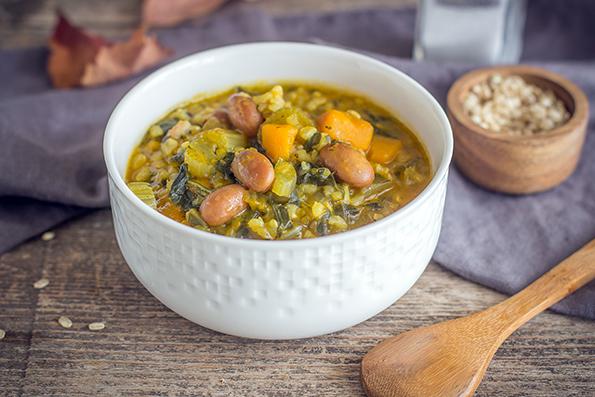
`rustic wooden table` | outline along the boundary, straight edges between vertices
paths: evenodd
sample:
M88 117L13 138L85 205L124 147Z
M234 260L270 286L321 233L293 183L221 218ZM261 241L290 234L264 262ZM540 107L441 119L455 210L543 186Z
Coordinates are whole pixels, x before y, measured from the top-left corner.
M7 332L0 342L0 396L90 395L111 396L147 395L200 396L364 396L358 379L359 363L365 353L382 340L397 333L479 311L505 299L504 295L469 282L432 263L411 290L389 308L365 322L343 331L320 337L286 341L264 341L243 339L217 333L187 321L165 307L145 290L127 266L116 243L110 209L89 213L54 230L55 238L48 240L36 238L0 256L0 328ZM524 325L509 338L497 352L476 395L482 396L595 396L595 322L559 315L546 311ZM89 17L84 5L90 6L93 1L69 0L11 2L2 0L0 5L10 6L14 17L20 21L8 35L5 27L1 27L2 47L41 45L54 22L49 16L53 6L66 4L77 22ZM104 26L98 21L95 31L112 36L122 35L138 22L139 1L101 1L118 16ZM287 0L283 7L278 0L263 0L255 5L276 13L301 11L305 3L314 8L319 1ZM362 7L361 1L333 0L332 5L345 9ZM402 6L401 2L377 0L366 5ZM64 328L58 322L59 316L68 316L73 322L72 328ZM44 289L35 289L33 283L45 277L50 283ZM106 329L91 331L87 326L93 322L103 322ZM229 7L245 7L243 3L235 2Z

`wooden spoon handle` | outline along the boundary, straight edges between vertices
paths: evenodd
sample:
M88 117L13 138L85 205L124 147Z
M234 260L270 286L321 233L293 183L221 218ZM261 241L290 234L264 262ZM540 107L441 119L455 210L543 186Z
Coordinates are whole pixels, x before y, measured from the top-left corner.
M505 332L505 338L521 325L558 301L569 295L595 278L595 240L592 240L580 249L526 288L510 298L488 310L493 310L498 313L503 325L509 332Z

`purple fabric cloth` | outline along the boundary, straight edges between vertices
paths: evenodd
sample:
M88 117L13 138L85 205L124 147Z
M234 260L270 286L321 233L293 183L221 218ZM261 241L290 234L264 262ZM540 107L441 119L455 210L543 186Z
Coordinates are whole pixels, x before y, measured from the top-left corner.
M45 71L47 49L28 49L0 51L0 254L64 221L93 209L108 206L106 173L102 155L103 130L110 114L120 98L148 72L117 83L95 88L63 90L52 89ZM509 294L520 290L595 236L595 133L593 122L595 111L591 107L591 119L583 153L577 169L570 179L554 189L540 194L518 197L492 193L477 187L468 181L452 165L441 237L434 259L447 268L468 279ZM224 10L207 19L157 32L162 43L175 50L175 58L216 46L244 42L279 40L324 42L347 47L364 52L400 69L420 82L444 105L449 86L463 73L481 65L418 63L410 60L413 38L415 10L376 10L276 18L258 12L233 14ZM529 2L523 61L554 71L571 79L584 90L591 102L595 102L595 5L586 0L560 2L553 0L534 0ZM563 313L595 318L595 282L555 305L553 309Z

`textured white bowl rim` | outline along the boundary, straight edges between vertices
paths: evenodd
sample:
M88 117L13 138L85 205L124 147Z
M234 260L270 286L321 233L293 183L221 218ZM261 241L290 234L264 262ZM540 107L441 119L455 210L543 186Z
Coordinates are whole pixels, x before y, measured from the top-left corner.
M116 135L114 121L123 116L123 105L132 100L149 85L152 80L158 79L185 64L192 58L214 56L221 52L227 52L235 48L250 46L254 47L254 51L265 50L274 50L277 46L300 48L307 47L311 50L320 50L327 54L331 52L347 54L352 57L373 64L380 69L389 70L393 73L398 74L410 83L418 88L434 109L434 113L449 130L445 137L443 159L437 164L433 164L434 174L429 184L417 197L394 213L384 218L367 225L346 232L315 238L317 239L340 240L345 233L364 235L377 228L383 228L383 224L394 217L405 217L425 200L431 192L438 188L439 182L446 177L452 157L453 147L453 139L449 121L443 109L438 102L423 86L401 71L385 63L371 57L348 50L317 44L290 42L262 42L230 45L207 50L186 56L170 63L151 73L132 88L121 100L116 107L107 124L104 139L104 156L108 171L117 187L122 191L129 201L135 203L149 217L184 233L193 232L198 238L217 243L230 243L230 239L235 240L233 244L240 248L252 248L265 249L272 244L279 248L290 247L298 249L300 245L305 247L311 244L311 239L273 241L235 238L202 231L177 222L152 209L135 196L133 192L128 188L123 178L117 170L116 160L111 150L112 143ZM144 132L139 131L139 140Z

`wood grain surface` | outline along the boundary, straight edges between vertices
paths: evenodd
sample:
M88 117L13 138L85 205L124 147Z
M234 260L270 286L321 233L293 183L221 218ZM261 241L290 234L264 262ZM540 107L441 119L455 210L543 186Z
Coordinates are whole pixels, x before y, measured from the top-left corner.
M136 279L124 261L115 240L110 210L99 210L56 228L54 240L34 239L0 257L0 328L6 329L6 337L0 341L0 396L96 395L101 396L169 395L178 396L364 396L359 380L359 364L364 355L379 342L398 333L476 312L501 302L506 296L464 280L432 263L411 290L385 311L358 325L343 331L320 337L286 341L258 341L223 335L194 324L176 315L151 296ZM497 352L477 392L477 396L593 396L595 391L595 323L545 311L513 333ZM43 277L50 279L47 287L36 291L32 283ZM68 316L73 322L72 329L63 328L58 322L59 316ZM106 323L105 330L90 331L87 324L98 321Z
M364 396L359 380L359 365L364 355L382 340L401 332L470 314L501 302L506 296L467 281L432 263L409 292L383 312L352 328L321 337L287 341L258 341L223 335L194 324L173 313L148 293L128 268L116 243L110 209L90 213L55 229L55 239L47 241L37 237L0 257L0 328L7 332L0 342L0 396L284 396ZM477 392L478 396L595 396L595 322L545 311L515 331L497 352ZM55 7L67 8L73 21L109 37L122 37L138 25L141 0L0 0L0 48L43 46L55 22ZM414 5L413 0L261 0L254 4L232 0L224 7L261 7L271 13L327 12L377 6L397 7ZM59 316L68 316L73 322L72 328L63 328L58 322ZM91 322L105 322L105 329L93 332L87 328ZM42 289L35 289L32 284L45 276L50 284Z

